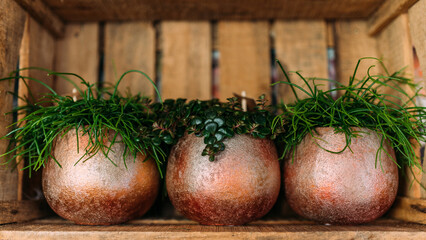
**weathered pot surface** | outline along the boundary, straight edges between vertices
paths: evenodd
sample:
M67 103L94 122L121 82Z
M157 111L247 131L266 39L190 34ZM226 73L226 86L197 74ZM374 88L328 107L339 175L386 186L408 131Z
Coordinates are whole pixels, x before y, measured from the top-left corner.
M202 138L191 134L183 136L172 150L168 162L166 177L167 190L171 201L175 208L186 217L206 225L241 225L262 217L270 210L276 201L280 187L280 169L276 149L272 141L263 139L256 139L246 135L237 135L225 141L226 149L217 155L214 162L210 162L207 156L200 156L205 145Z
M54 160L50 158L43 172L43 189L47 202L56 213L62 217L78 224L89 225L108 225L121 223L143 215L153 204L158 193L159 183L159 174L154 160L149 159L144 162L145 156L138 153L136 159L129 155L126 160L127 170L123 161L124 143L115 143L108 155L111 160L115 162L115 166L100 152L86 161L87 156L75 166L75 164L84 154L89 138L88 134L79 134L79 150L77 154L77 142L75 130L71 130L62 138L57 138L54 146L53 155L63 168L58 166ZM121 141L121 136L117 136L117 141Z
M396 196L398 180L398 170L396 165L393 161L385 152L381 151L381 157L376 166L376 154L381 142L381 136L374 131L362 128L356 129L363 132L360 137L352 138L350 148L339 154L329 153L319 147L335 152L343 149L346 141L344 133L334 134L334 128L317 128L318 135L315 140L309 133L296 149L293 163L290 155L286 160L283 175L286 197L293 210L301 216L324 223L341 224L358 224L372 221L385 213L391 206ZM389 143L385 141L384 148L395 160L395 154Z

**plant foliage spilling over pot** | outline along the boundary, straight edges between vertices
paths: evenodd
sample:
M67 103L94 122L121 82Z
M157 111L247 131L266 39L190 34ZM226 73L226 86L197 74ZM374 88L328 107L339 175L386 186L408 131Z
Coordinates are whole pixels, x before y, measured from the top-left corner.
M280 187L280 173L277 153L272 140L278 136L277 132L272 132L271 127L274 117L269 110L263 95L251 111L243 111L240 102L235 98L228 99L227 103L222 103L217 100L203 101L196 100L186 103L181 99L175 101L169 100L164 101L165 116L158 124L159 129L168 134L175 134L174 139L179 139L171 151L168 161L166 176L166 183L168 194L174 207L186 217L207 225L240 225L262 217L271 209L277 199Z
M1 156L7 157L9 162L13 161L18 157L27 161L26 168L30 170L38 170L43 167L43 189L46 199L53 210L61 216L78 224L105 225L121 223L144 214L154 202L158 192L161 167L165 154L158 142L153 141L153 126L155 115L149 107L151 99L142 96L124 97L117 91L118 85L128 73L141 73L151 81L143 72L132 70L124 73L113 89L102 89L90 84L77 75L69 73L60 73L44 70L50 75L55 75L73 83L68 77L73 76L80 78L82 83L87 89L83 91L75 85L80 94L80 100L75 100L69 96L60 96L52 89L39 80L28 77L20 76L25 84L29 80L37 82L49 89L50 93L39 99L22 98L27 104L16 109L17 113L24 116L4 138L10 140L9 151Z
M300 215L321 222L337 224L358 224L374 220L386 212L392 204L396 196L398 181L397 167L421 167L416 159L416 154L412 142L425 141L424 122L425 108L416 106L414 99L418 94L409 95L406 89L415 87L408 78L404 77L401 71L390 74L380 60L372 58L364 58L359 60L347 86L337 83L337 88L326 91L318 89L315 78L312 83L298 73L305 83L303 87L292 83L279 63L288 81L280 82L290 86L296 97L296 102L283 106L283 113L276 118L276 125L284 127L283 139L284 152L282 157L286 159L283 177L286 196L290 206ZM369 68L364 79L355 79L359 63L368 59L377 61L386 75L375 75L369 74L374 65ZM296 88L308 96L302 99L297 96ZM336 99L332 98L332 92L343 93ZM386 89L393 91L395 94L386 93Z

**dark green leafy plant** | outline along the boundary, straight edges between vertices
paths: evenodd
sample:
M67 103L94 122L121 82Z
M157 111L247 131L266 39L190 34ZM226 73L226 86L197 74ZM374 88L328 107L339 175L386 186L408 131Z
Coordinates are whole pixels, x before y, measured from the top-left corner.
M399 167L414 166L421 168L411 141L420 142L425 141L425 124L426 108L418 106L414 103L414 98L419 95L419 90L410 96L405 89L415 87L410 79L406 78L401 70L390 75L380 59L370 58L363 58L358 61L353 75L350 79L348 86L336 82L337 88L326 91L319 89L315 83L318 79L311 82L304 78L301 74L297 73L307 86L304 88L291 82L287 74L277 60L287 80L279 83L290 85L296 98L296 102L282 106L283 113L275 118L274 126L284 127L283 140L284 150L282 158L291 153L308 133L313 136L317 127L333 127L336 133L343 132L346 136L346 146L339 153L350 147L351 139L357 136L357 132L354 127L368 128L382 135L381 147L377 150L376 159L376 166L383 147L384 141L389 141L396 152L397 156L395 162ZM369 68L364 78L359 80L355 78L359 64L367 59L372 59L379 62L386 75L371 75L370 72L374 65ZM295 89L299 89L308 96L302 100L298 97ZM335 101L331 96L331 92L344 92ZM391 89L395 94L386 94L385 89Z
M165 143L173 144L187 132L189 134L194 134L199 137L203 137L206 146L202 153L203 156L209 156L209 161L214 161L215 155L224 150L225 148L224 140L232 137L236 134L249 134L256 138L266 138L275 139L280 131L278 126L273 133L271 126L275 116L271 112L271 107L266 105L266 99L262 95L257 101L256 106L250 111L243 111L240 102L237 98L229 98L226 103L222 103L215 99L207 101L194 100L187 103L185 99L170 100L165 100L164 105L156 104L151 108L157 113L156 121L153 126L154 130L158 137L158 143L162 139Z
M43 71L47 71L48 75L55 75L71 82L67 77L71 75L80 78L82 84L88 88L84 92L74 84L80 95L80 99L75 101L69 96L60 96L52 89L39 80L30 77L20 76L24 83L28 80L37 82L45 86L51 92L38 100L22 98L27 104L13 110L24 117L12 125L13 129L2 139L8 139L10 143L8 151L0 156L7 158L7 163L14 161L18 156L22 159L27 159L28 163L25 168L32 170L37 170L44 166L47 160L51 159L60 165L51 153L55 139L64 135L69 131L81 131L89 136L90 140L85 149L85 154L76 164L81 160L86 161L92 156L100 152L115 165L116 165L108 156L112 145L118 142L117 136L122 135L122 141L126 146L123 154L124 164L129 155L135 157L137 152L147 155L155 159L161 175L161 165L166 156L162 149L152 137L153 131L154 115L149 107L152 101L148 98L138 95L130 97L121 96L117 89L119 84L128 73L139 73L146 77L153 85L158 95L158 90L153 82L145 73L135 70L128 71L123 74L113 89L107 89L97 88L94 84L90 84L76 74L54 72L44 69L34 68ZM112 130L116 133L110 140L107 133ZM13 79L14 77L0 79L2 80ZM110 144L106 144L109 140Z

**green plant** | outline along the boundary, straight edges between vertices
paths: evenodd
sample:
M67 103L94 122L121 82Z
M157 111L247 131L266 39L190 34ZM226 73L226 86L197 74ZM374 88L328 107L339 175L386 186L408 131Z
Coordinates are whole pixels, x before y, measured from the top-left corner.
M173 144L187 132L189 134L194 134L199 137L204 137L204 142L206 145L202 153L203 156L209 156L209 161L214 161L215 155L224 150L225 148L224 140L232 137L236 134L249 134L256 138L266 138L275 139L280 132L279 126L273 132L271 126L275 116L271 112L271 106L266 105L266 101L265 96L261 96L257 101L256 107L248 111L243 111L240 103L236 97L229 98L227 102L223 103L216 99L207 101L193 100L187 103L185 99L170 100L165 100L163 105L155 104L151 107L157 114L156 120L153 126L159 142L160 139L169 144Z
M315 82L328 79L318 79L309 81L296 71L296 73L308 87L304 88L296 84L292 83L279 61L277 61L287 80L279 82L290 86L296 98L296 102L282 106L283 113L274 119L274 126L284 127L283 139L284 151L281 159L291 153L307 134L314 135L316 127L333 127L336 132L343 132L346 136L346 145L339 153L350 147L351 139L357 136L357 131L352 127L364 127L375 131L382 135L381 146L376 153L376 166L382 150L389 155L382 146L385 141L389 141L396 152L397 156L394 160L398 167L413 166L421 168L411 141L420 142L425 141L425 124L426 108L418 106L414 103L414 98L419 95L419 90L411 96L405 91L406 86L413 89L414 85L409 78L404 77L402 70L390 75L381 60L374 58L362 58L358 62L347 86L336 82L337 88L326 91L321 91ZM365 77L359 80L355 78L360 62L367 59L372 59L379 62L386 75L370 75L373 65L369 67ZM331 96L331 92L344 92L335 101ZM301 100L296 92L297 88L308 96ZM383 89L389 89L396 94L387 94Z
M27 80L35 81L45 86L51 92L40 99L33 99L26 97L20 97L27 104L19 107L13 111L24 117L10 126L14 128L2 139L8 139L10 143L7 152L0 156L8 158L5 162L9 163L19 157L28 161L25 168L32 170L39 170L50 158L60 165L51 153L55 139L64 135L69 131L80 131L90 136L90 140L85 148L85 154L76 163L89 160L94 154L101 152L111 163L116 165L108 156L112 145L116 143L118 134L122 136L122 141L126 147L123 154L124 164L129 155L135 157L137 152L154 158L161 173L161 166L166 156L159 143L153 140L153 129L154 115L150 107L151 99L138 95L130 97L121 96L117 89L119 84L128 73L139 73L146 77L153 85L159 96L158 90L153 82L145 73L135 70L127 71L122 75L113 89L97 88L94 84L90 84L76 74L53 72L45 69L31 68L36 70L45 71L50 75L58 76L72 83L78 91L81 99L75 101L69 96L60 96L51 88L39 80L29 77L19 76L27 87ZM68 76L78 77L87 89L83 91L68 78ZM111 131L112 129L115 133L112 139L108 139L107 131ZM14 77L8 77L0 80L14 79ZM106 145L109 140L110 144Z

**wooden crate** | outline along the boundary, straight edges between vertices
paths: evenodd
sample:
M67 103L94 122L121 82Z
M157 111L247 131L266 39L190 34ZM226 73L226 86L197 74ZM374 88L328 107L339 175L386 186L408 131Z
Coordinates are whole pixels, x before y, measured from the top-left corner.
M303 70L303 75L327 78L334 75L329 69L334 66L336 79L346 84L358 59L367 56L382 58L392 72L407 65L407 75L415 76L413 47L415 47L422 72L426 74L426 0L332 0L314 1L310 0L288 1L284 0L244 1L213 0L200 2L195 0L177 1L121 0L101 1L65 0L1 0L0 8L0 76L5 76L15 69L19 58L19 67L37 66L61 71L78 73L89 82L115 83L118 74L130 69L141 69L158 82L163 98L209 99L215 97L223 100L244 89L251 98L266 93L269 100L289 102L293 100L288 87L270 88L270 81L282 78L272 66L271 56L278 58L288 70ZM229 238L329 238L426 238L426 225L411 224L400 220L426 224L426 193L416 181L402 181L399 196L389 214L394 220L381 220L359 227L324 226L301 220L258 221L247 226L235 227L205 227L183 220L137 220L124 225L108 227L91 227L77 226L57 218L0 226L0 239L42 238L46 239L90 237L94 238L109 237L120 239L140 237L153 238L188 238L192 237ZM0 168L0 224L25 221L42 218L48 214L43 201L28 199L28 191L41 188L36 184L30 185L23 172L11 171ZM13 91L14 86L9 82L0 82L0 89L0 134L4 135L12 119L4 114L12 109L12 98L6 91ZM141 92L147 95L155 95L152 86L138 78L129 76L119 87L123 91ZM70 94L73 88L59 79L49 78L35 71L26 73L43 80L61 94ZM31 90L38 96L47 91L36 84L31 84ZM426 174L414 168L417 178L426 186ZM0 151L4 152L6 143L0 143ZM369 64L363 63L360 71L366 70ZM20 95L25 94L25 88L19 88ZM423 165L426 170L426 160Z

